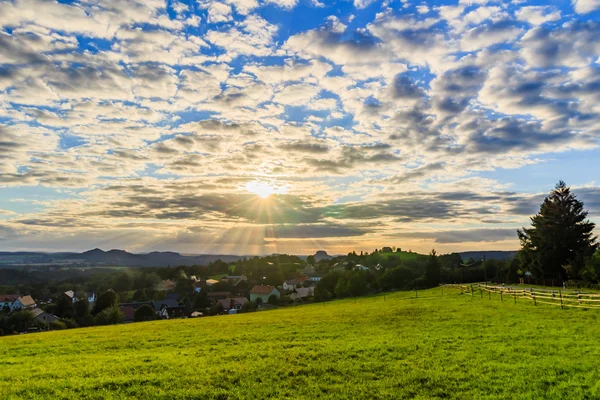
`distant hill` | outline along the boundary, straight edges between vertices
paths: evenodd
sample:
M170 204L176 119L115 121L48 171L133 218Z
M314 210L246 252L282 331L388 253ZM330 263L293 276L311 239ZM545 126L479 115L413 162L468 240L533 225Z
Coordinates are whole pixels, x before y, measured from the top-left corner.
M315 257L315 261L318 262L322 260L329 260L335 257L330 256L326 251L320 250L316 252L314 256Z
M206 265L219 259L225 262L234 262L244 257L235 255L199 255L185 256L175 252L153 252L146 254L135 254L122 250L115 249L106 251L97 248L81 253L53 253L31 252L0 252L0 265L6 266L41 265L66 265L113 266L146 267L158 267L188 265Z
M484 256L486 260L494 259L495 260L506 260L514 258L518 251L468 251L466 252L459 252L459 253L464 262L470 258L474 260L480 260L484 258Z

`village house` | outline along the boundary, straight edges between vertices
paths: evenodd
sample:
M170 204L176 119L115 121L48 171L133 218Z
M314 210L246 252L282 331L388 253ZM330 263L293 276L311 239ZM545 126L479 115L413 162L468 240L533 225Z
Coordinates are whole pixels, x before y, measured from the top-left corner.
M296 279L293 279L284 281L282 286L283 290L289 291L293 291L296 287L298 283Z
M175 289L176 288L176 284L172 281L167 279L162 281L155 285L155 290L158 291L170 291Z
M60 321L60 318L52 314L48 313L41 309L36 307L37 308L32 309L31 311L33 315L36 322L41 323L45 325L49 325L56 322Z
M0 312L5 311L12 312L18 310L35 308L37 304L34 299L30 296L22 296L15 294L11 294L7 295L0 295Z
M213 302L214 304L218 300L230 298L232 293L229 291L225 291L221 292L211 292L207 293L207 298Z
M15 302L13 306L13 310L22 309L32 309L36 307L37 305L35 301L30 295L21 297Z
M277 299L280 299L281 295L280 291L276 288L270 285L255 285L250 292L250 300L254 302L258 299L265 303L268 302L269 296L275 295Z
M247 296L249 287L246 276L227 276L221 279L222 282L227 282L232 288L233 293L239 296Z
M228 312L233 309L238 311L242 310L243 306L248 303L249 303L249 300L245 297L233 297L235 298L222 299L218 300L218 303L220 303L223 309L223 311Z
M73 303L77 301L77 299L75 295L75 292L71 290L67 291L66 291L61 295L65 296L70 299Z
M95 303L97 297L95 292L80 292L80 293L76 293L75 297L75 301L77 301L87 298L87 299L91 306L94 302Z
M123 322L133 322L135 318L135 311L144 305L149 305L155 307L151 301L141 301L143 302L121 303L118 305L120 310L123 315Z
M179 306L176 300L170 299L165 299L158 301L153 301L151 302L157 314L157 317L161 319L166 319L173 318L177 315L182 314L181 316L185 316L183 312L183 307Z

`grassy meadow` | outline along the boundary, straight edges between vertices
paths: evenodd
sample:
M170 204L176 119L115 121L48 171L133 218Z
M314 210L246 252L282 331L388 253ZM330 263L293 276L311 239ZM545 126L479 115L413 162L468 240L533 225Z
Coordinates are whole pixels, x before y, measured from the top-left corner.
M471 399L600 398L600 335L598 311L534 305L524 300L501 302L499 298L462 295L446 287L442 298L440 288L421 292L405 292L352 299L254 313L198 319L163 321L40 333L0 338L0 399L135 399L273 399L346 398L350 399L433 398Z

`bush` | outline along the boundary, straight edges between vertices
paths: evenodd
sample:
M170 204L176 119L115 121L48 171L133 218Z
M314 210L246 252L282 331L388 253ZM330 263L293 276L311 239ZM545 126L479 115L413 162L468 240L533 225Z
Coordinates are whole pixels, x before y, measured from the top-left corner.
M108 325L121 323L123 320L123 315L118 307L116 305L109 308L103 310L94 317L94 321L96 325Z
M50 324L50 329L55 330L62 330L67 329L67 326L65 322L61 321L56 321Z
M154 308L148 304L146 304L135 310L134 317L135 322L148 321L156 319L156 312Z
M268 304L275 305L279 304L278 303L278 299L276 295L270 295L268 299Z

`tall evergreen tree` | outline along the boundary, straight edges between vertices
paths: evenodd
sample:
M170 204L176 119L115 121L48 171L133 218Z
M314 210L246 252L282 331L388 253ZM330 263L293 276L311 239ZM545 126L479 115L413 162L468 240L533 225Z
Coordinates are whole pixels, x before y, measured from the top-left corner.
M593 254L597 246L596 239L593 235L595 224L587 219L588 212L584 210L584 203L578 200L562 180L541 204L539 213L531 218L532 227L517 231L521 244L521 251L529 269L537 276L543 278L558 278L562 280L579 277L579 271L583 267L585 258Z
M425 275L424 279L428 287L433 287L438 285L440 280L440 275L441 269L437 254L434 248L430 253L428 257L427 263L425 267Z

